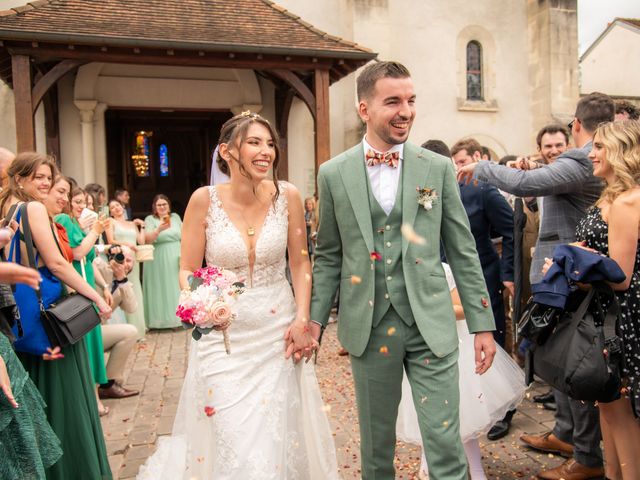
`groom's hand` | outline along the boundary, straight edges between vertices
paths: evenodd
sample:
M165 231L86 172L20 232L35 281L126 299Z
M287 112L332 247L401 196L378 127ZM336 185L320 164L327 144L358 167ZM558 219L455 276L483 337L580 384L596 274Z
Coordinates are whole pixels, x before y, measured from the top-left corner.
M311 321L309 325L310 327L310 333L313 338L318 342L321 334L321 325L313 321Z
M474 342L476 373L482 375L489 369L492 364L496 351L496 346L492 332L479 332L475 334Z

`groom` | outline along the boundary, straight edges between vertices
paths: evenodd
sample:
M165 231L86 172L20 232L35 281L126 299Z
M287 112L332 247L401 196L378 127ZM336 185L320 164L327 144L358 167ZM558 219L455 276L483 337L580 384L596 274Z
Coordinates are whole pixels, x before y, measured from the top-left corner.
M336 290L340 288L339 340L350 354L358 407L361 438L362 477L366 480L394 479L395 429L404 368L410 381L431 477L435 480L466 480L466 462L459 434L458 341L450 293L440 260L440 241L444 245L461 297L470 332L475 333L476 371L483 374L490 366L496 350L492 334L494 323L488 295L451 160L406 142L415 114L415 94L409 71L397 62L377 62L364 67L357 80L358 113L366 125L366 135L361 143L322 165L318 176L320 215L313 278L313 291L311 308L312 330L316 337L326 325ZM411 226L422 239L406 234L406 226Z

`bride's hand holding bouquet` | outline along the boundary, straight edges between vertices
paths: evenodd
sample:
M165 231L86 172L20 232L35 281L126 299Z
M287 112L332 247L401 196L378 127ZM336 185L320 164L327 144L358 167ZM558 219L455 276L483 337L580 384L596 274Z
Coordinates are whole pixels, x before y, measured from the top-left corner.
M233 310L233 306L238 297L244 292L245 287L233 272L213 266L209 266L195 271L189 278L189 289L182 290L176 312L182 323L184 328L193 329L192 336L196 341L213 330L222 331L224 339L226 353L230 355L230 342L227 330L236 315Z

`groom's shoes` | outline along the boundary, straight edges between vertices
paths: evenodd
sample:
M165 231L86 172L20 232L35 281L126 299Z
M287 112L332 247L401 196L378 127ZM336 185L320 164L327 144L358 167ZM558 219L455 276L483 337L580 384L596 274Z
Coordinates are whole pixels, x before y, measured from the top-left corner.
M516 410L512 410L507 413L503 419L499 421L491 428L487 434L487 438L491 441L494 441L504 437L508 434L511 425L511 421Z

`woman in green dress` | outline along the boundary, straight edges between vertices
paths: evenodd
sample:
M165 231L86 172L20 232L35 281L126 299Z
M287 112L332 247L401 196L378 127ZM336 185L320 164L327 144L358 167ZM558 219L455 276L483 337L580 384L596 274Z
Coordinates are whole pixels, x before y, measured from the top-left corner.
M71 193L71 206L69 214L50 211L50 213L55 214L54 221L61 225L65 229L69 243L73 253L73 267L95 290L96 282L92 263L95 257L94 245L108 224L108 219L99 219L95 216L85 217L82 212L86 209L86 193L83 189L75 187ZM101 329L99 324L85 336L89 358L89 362L95 384L103 384L108 382L107 378ZM108 410L98 402L101 415L107 414ZM56 179L56 185L60 182L66 182L62 176ZM56 206L49 207L50 202L45 202L49 211ZM54 195L55 184L50 196ZM104 281L100 285L105 288Z
M179 327L181 323L175 314L180 294L180 290L178 281L182 222L179 215L171 212L171 205L169 199L163 193L155 196L152 203L152 215L145 217L145 235L146 243L154 246L154 260L144 264L143 291L146 322L148 328L158 329Z
M89 367L85 338L75 344L61 349L61 355L51 356L41 356L19 353L18 357L47 405L46 413L50 425L60 440L63 454L59 460L46 470L46 478L51 479L112 479L95 396L92 375ZM9 184L0 195L0 214L5 216L12 205L21 202L29 202L27 209L30 228L39 259L38 267L42 276L52 276L52 272L62 282L93 301L103 317L109 317L111 309L95 290L77 273L61 252L58 236L45 207L41 202L47 197L57 170L55 163L50 157L31 152L20 153L7 170ZM20 240L21 262L27 262L26 247ZM22 308L18 298L18 307ZM21 222L21 233L24 226Z
M137 226L138 222L142 228L144 224L141 220L129 221L125 219L125 211L123 205L117 200L113 199L109 201L109 212L112 219L110 228L106 230L107 242L110 244L116 244L125 245L137 252L137 245L143 245L145 241L144 229ZM140 337L144 337L146 331L145 322L145 317L141 283L140 282L140 267L137 260L128 276L129 281L132 283L138 306L137 310L130 314L125 314L128 323L133 325L137 328Z

